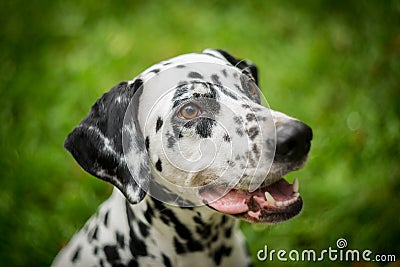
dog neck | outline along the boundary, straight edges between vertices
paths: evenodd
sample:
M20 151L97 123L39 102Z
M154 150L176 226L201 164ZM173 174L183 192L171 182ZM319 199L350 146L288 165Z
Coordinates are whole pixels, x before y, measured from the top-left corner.
M188 207L184 208L170 205L161 202L147 195L140 203L134 205L130 204L126 201L127 217L132 229L136 229L137 224L141 235L160 236L156 241L166 243L170 247L174 247L177 254L182 253L200 251L206 249L212 250L220 247L220 244L228 244L234 242L234 232L239 222L232 217L220 213L204 206L198 207Z

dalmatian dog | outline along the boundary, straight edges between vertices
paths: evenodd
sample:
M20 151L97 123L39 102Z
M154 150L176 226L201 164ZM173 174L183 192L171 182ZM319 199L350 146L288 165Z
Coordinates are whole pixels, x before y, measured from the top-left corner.
M237 59L226 51L207 49L200 53L185 54L159 63L149 68L131 81L119 83L97 101L83 120L66 138L65 147L85 171L114 185L114 190L110 198L101 205L97 212L61 251L51 266L250 266L251 261L246 248L244 237L238 229L238 218L253 223L280 223L297 215L303 209L297 178L292 184L283 179L284 175L302 167L307 159L312 137L312 129L300 121L267 107L258 88L257 68L249 61Z

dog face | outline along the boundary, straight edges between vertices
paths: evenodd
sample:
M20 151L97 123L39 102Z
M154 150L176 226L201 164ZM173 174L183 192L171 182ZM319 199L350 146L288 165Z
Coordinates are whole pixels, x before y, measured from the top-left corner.
M312 136L311 129L299 121L261 105L262 96L257 85L257 68L249 62L238 60L224 51L207 49L201 54L183 55L160 63L150 68L131 81L117 85L97 101L89 114L67 138L65 146L86 171L113 184L120 189L131 203L138 203L148 194L162 201L181 206L196 206L205 204L212 209L253 222L279 222L292 217L301 211L302 201L298 193L298 181L291 185L282 178L284 174L301 167L306 160Z

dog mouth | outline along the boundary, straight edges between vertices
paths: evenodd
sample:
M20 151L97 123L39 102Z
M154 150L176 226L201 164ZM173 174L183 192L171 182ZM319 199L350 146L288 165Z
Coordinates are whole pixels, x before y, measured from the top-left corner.
M215 186L206 188L199 193L202 200L208 207L225 214L231 215L237 218L254 223L266 223L273 224L282 222L288 220L300 213L303 204L299 192L299 183L297 177L292 184L288 183L284 178L280 178L279 180L267 186L263 186L252 192L236 189L229 190L226 194L220 194L224 192L224 186Z

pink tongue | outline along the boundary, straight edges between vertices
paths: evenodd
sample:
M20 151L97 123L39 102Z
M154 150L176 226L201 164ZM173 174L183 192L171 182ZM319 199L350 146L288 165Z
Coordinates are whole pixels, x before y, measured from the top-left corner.
M203 199L209 202L208 205L221 212L229 214L236 214L245 212L249 210L247 203L247 200L251 197L246 195L249 193L244 192L240 192L240 194L237 190L231 189L227 194L220 198L213 192L207 191L200 195L204 198ZM214 201L217 197L218 199Z
M265 197L265 191L267 191L273 196L276 201L283 201L289 198L292 193L292 186L286 180L282 179L265 188L257 190L253 192L243 191L238 191L234 189L231 190L224 195L219 192L222 191L217 189L211 190L206 190L201 193L201 197L207 202L209 206L223 213L230 214L234 214L243 213L249 211L248 203L253 195L253 199L260 207L264 207L269 206ZM219 196L223 195L222 197Z

